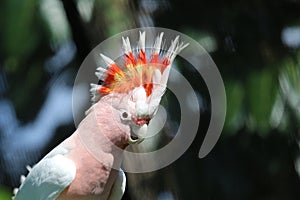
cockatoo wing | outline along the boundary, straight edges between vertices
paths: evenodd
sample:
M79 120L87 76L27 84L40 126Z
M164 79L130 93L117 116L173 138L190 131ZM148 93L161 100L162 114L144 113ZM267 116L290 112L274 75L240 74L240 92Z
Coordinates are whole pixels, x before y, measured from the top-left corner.
M16 200L55 200L64 189L69 186L74 179L76 174L76 167L73 161L64 156L69 150L61 146L59 146L54 149L47 155L38 163L31 169L28 175L21 185L16 195L13 199Z
M109 195L108 200L120 200L122 197L125 191L126 183L126 177L124 171L121 169L120 169L117 177L115 182L114 182L113 186L111 190L110 197Z

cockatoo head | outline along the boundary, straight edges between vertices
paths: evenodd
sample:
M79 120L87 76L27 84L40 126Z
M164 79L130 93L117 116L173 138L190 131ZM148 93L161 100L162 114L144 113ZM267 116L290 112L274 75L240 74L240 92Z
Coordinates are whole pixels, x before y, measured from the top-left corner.
M131 135L128 142L131 143L136 143L142 141L142 138L146 135L149 122L153 118L157 111L162 97L165 91L168 78L172 62L177 54L189 44L179 43L179 36L176 37L167 51L161 48L163 33L161 33L157 36L153 46L149 48L145 49L145 32L140 32L140 35L137 48L132 50L130 43L129 38L122 38L124 51L123 60L124 65L122 66L117 65L112 59L102 54L100 54L107 66L107 68L98 67L96 74L102 85L91 84L92 101L109 101L114 108L119 112L120 122L129 126L130 126Z

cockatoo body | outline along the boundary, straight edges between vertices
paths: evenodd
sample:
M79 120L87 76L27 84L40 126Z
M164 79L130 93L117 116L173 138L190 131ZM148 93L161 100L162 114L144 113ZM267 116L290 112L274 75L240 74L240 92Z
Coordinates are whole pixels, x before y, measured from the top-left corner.
M123 42L125 66L120 67L110 58L101 54L103 59L107 65L106 69L102 68L98 68L96 74L102 81L102 85L91 84L92 99L95 103L87 112L86 116L72 135L56 147L31 169L27 177L21 177L22 183L13 200L90 200L94 199L109 200L114 200L121 199L125 189L126 181L124 172L120 169L123 151L129 144L137 143L142 141L142 136L146 134L149 121L153 118L158 108L161 98L165 91L170 70L171 64L175 57L188 44L178 43L178 36L172 42L169 50L165 52L161 52L161 47L163 32L157 37L151 51L151 55L147 58L145 48L145 32L140 32L140 36L137 49L134 54L131 48L129 38L122 38Z

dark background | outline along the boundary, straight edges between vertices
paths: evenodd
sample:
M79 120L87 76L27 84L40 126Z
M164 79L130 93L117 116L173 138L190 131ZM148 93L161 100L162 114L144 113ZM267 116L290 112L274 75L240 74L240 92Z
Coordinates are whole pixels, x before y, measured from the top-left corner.
M183 156L171 165L156 172L140 174L128 174L127 189L123 199L163 200L182 199L226 199L230 200L249 199L263 200L300 199L300 157L299 153L300 117L300 71L299 67L300 55L300 4L298 0L231 1L153 0L130 1L124 0L2 0L0 4L0 164L0 200L10 199L13 188L19 186L19 176L26 173L26 165L32 165L75 130L72 118L71 101L72 86L81 63L90 51L103 40L120 32L133 28L147 26L156 26L177 30L195 39L206 49L218 67L225 84L227 99L227 113L225 125L220 139L211 153L203 159L198 159L197 155L210 118L209 97L205 91L201 77L193 76L183 66L179 67L185 75L198 89L203 102L201 106L201 119L199 132L193 143ZM176 120L176 113L170 113Z

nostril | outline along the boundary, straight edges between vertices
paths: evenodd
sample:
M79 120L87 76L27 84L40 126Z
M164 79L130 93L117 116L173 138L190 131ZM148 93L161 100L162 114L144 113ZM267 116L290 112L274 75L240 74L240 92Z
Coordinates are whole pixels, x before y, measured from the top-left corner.
M136 140L139 139L138 136L132 133L131 133L130 137L132 140Z

